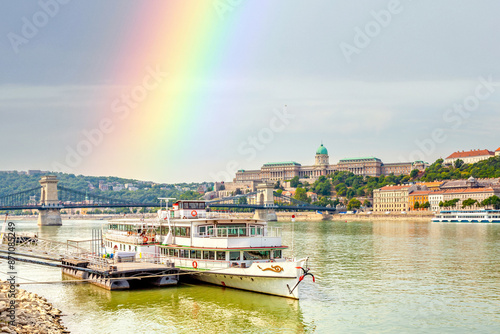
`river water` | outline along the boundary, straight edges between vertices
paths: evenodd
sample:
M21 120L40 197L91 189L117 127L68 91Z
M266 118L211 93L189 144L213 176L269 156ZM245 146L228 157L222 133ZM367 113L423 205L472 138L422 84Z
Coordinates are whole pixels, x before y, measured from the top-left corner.
M272 223L273 226L283 226L283 242L291 247L293 238L294 254L298 257L310 256L310 266L317 279L315 284L308 276L303 282L300 301L202 284L183 283L176 287L111 292L86 283L63 283L21 286L43 296L64 312L64 324L74 333L415 333L500 333L500 224L448 224L399 222L302 222L290 223ZM61 227L37 227L35 221L16 221L16 231L37 231L41 237L61 241L69 239L91 239L91 228L100 228L103 221L69 221ZM17 262L18 281L62 281L61 269ZM1 270L4 279L7 264L2 259ZM290 256L291 250L284 254Z

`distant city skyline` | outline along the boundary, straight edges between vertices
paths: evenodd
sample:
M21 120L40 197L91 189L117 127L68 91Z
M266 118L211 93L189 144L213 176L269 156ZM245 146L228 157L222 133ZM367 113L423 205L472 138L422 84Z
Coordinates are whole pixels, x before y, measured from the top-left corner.
M458 150L485 149L495 151L500 145L500 46L497 42L499 2L482 0L471 3L389 0L329 1L239 1L219 0L200 2L181 1L143 2L124 0L97 1L21 0L0 4L0 64L1 170L54 170L83 175L112 176L165 183L217 181L218 175L234 173L237 169L257 169L265 163L292 160L304 164L314 164L312 154L321 142L327 147L331 161L360 156L374 156L384 161L399 162L418 160L433 162Z

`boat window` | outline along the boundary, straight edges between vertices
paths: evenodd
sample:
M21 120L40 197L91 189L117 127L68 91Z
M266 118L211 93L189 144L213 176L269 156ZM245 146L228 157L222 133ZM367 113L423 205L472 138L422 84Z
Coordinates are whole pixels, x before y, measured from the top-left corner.
M206 235L206 226L199 226L199 234L203 236Z
M243 260L255 260L270 259L270 251L244 251L243 254Z
M253 235L262 235L262 227L258 226L251 226L250 229L250 234Z
M218 236L222 237L225 236L246 236L246 225L244 224L235 224L233 225L219 225L218 230Z
M282 250L274 250L273 253L273 258L281 258L282 256Z
M201 256L201 250L191 250L190 252L191 258L199 259L203 258Z
M190 236L190 227L176 227L175 230L175 236Z
M231 261L235 261L240 260L240 252L231 251L230 253L229 251L229 260Z
M189 250L180 249L179 252L179 257L184 258L189 258Z
M226 259L226 252L222 251L218 251L216 252L217 260L221 261L225 261Z

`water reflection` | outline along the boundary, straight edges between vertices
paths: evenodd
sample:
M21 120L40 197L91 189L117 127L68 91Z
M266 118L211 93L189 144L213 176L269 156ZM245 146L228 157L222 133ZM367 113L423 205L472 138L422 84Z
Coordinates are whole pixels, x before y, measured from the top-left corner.
M307 332L307 328L303 325L302 316L298 301L294 300L208 285L195 285L183 283L176 287L147 289L124 291L108 291L89 284L83 285L74 285L66 291L67 298L79 301L83 309L79 314L75 314L73 321L78 322L87 321L89 314L102 314L102 324L98 325L94 324L93 330L104 330L117 321L122 325L132 320L137 325L142 324L144 330L152 330L157 327L166 328L176 328L176 331L202 331L208 333L216 333L241 331L244 327L250 332L266 332L273 331L298 333ZM129 314L128 318L116 319L116 312L123 314Z

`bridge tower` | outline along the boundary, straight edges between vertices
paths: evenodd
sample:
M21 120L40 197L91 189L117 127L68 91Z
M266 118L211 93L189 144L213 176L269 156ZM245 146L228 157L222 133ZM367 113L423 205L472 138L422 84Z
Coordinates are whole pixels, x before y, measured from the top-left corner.
M42 177L40 181L39 181L42 187L41 190L41 196L40 200L41 202L42 208L39 209L38 224L40 226L61 226L62 222L58 197L57 183L58 183L57 177L53 175L48 175Z
M257 185L257 204L271 207L269 208L271 209L255 210L254 219L260 219L268 221L276 221L277 217L275 211L271 208L274 204L274 183L265 182L264 183Z

